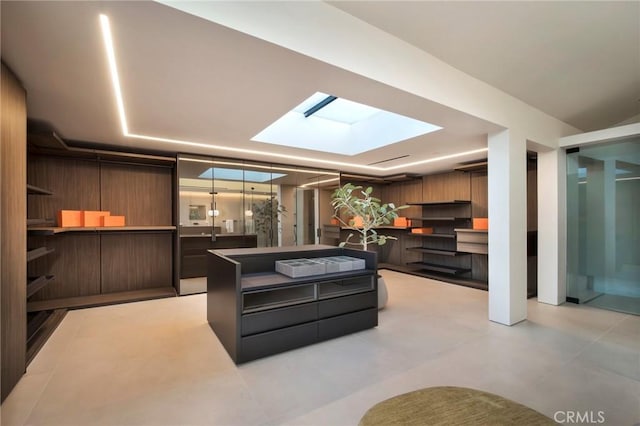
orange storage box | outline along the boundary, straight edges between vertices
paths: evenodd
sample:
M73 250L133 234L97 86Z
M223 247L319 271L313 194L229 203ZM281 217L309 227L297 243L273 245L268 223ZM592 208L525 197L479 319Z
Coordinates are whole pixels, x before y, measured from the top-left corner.
M355 216L353 219L353 226L358 228L359 227L363 227L363 217L361 216Z
M400 227L406 227L410 226L410 221L405 217L396 217L398 218L394 218L393 226Z
M110 211L82 211L83 215L83 227L98 227L102 226L101 218L104 216L110 216Z
M70 210L59 210L57 217L58 227L83 227L83 218L82 211Z
M433 228L429 227L430 228L414 228L410 231L413 233L420 234L432 234L433 232Z
M488 230L488 218L473 218L473 229L478 230Z
M101 219L101 226L106 227L121 227L125 226L125 216L102 216Z

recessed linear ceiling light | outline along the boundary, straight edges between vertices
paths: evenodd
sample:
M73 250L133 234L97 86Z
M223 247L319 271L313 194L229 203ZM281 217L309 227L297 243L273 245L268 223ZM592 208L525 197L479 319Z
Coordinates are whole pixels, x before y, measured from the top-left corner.
M238 148L192 141L131 133L130 134L125 112L124 103L117 66L113 39L110 27L109 18L102 13L99 17L111 79L123 136L131 138L171 144L175 145L193 147L216 151L221 151L239 154L252 154L282 159L292 161L310 162L337 167L360 169L383 172L404 168L486 152L489 148L482 148L411 162L388 167L383 167L346 162L321 159L307 156L291 155L251 149Z
M320 92L316 92L311 96L252 138L253 141L347 155L355 155L442 129L441 127L404 116Z
M306 188L307 187L321 184L331 182L337 181L341 178L329 178L331 179L322 180L314 182L312 182L300 185L300 187Z

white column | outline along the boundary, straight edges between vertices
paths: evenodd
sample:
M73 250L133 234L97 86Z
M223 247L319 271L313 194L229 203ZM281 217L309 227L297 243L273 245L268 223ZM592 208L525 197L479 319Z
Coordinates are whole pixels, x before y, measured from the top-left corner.
M511 326L527 318L527 268L526 245L526 138L514 134L512 129L493 134L488 136L488 181L489 217L489 320Z
M537 158L538 196L538 249L537 253L538 301L547 304L558 305L566 302L566 270L567 252L566 229L567 224L566 197L566 155L564 150L558 149L546 152L538 152Z

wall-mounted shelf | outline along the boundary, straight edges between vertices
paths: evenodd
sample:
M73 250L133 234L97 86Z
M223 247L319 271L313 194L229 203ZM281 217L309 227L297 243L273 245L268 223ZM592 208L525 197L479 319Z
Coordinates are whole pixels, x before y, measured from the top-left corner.
M409 233L408 235L416 237L429 238L438 238L453 239L457 238L455 234L449 234L433 233L429 234L425 233Z
M29 302L27 305L27 312L36 312L57 309L63 307L71 309L102 306L121 303L142 301L156 299L160 298L175 297L176 293L174 287L163 287L149 289L120 292L56 299Z
M464 268L435 264L424 262L411 262L407 265L419 267L420 269L454 275L457 275L467 273L472 270L469 268Z
M447 256L456 256L469 255L470 253L459 251L448 250L440 249L435 249L419 247L407 247L406 250L419 252L423 253L440 255Z
M38 258L49 254L55 251L53 248L41 247L39 248L38 248L27 251L27 262L33 261L34 260Z
M39 227L29 227L27 230L30 235L51 235L72 232L117 232L140 231L173 231L177 228L174 226L135 226L113 227L43 227L37 226Z
M27 184L27 194L34 195L53 195L53 192L50 191L36 186Z
M29 277L27 284L27 298L31 296L51 282L56 278L52 275L44 275L37 277Z

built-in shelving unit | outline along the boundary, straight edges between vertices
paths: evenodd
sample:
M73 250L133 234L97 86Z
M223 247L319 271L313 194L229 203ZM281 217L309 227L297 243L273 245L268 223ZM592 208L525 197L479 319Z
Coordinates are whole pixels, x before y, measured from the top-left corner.
M415 272L428 276L440 277L439 275L464 277L470 273L472 269L469 253L457 250L455 228L470 227L471 215L471 201L465 200L452 200L450 201L439 201L408 203L409 205L420 206L422 210L420 216L410 218L412 225L422 228L432 228L422 233L411 232L409 235L417 240L413 245L405 249L410 251L422 254L422 260L418 261L407 262L407 266Z
M45 310L35 313L29 313L27 310L27 318L26 363L28 365L64 317L66 313L66 309L59 309L57 310ZM26 294L27 300L55 280L54 275L38 271L37 275L27 278L26 289ZM46 247L42 247L34 248L27 251L26 259L27 263L31 262L55 252L54 248ZM52 191L35 186L27 184L26 190L28 195L41 196L47 196L54 195ZM26 219L27 226L35 224L44 224L50 221L43 219ZM35 268L39 270L43 268Z
M32 359L64 316L65 310L175 296L173 281L173 255L176 242L176 230L173 209L173 186L176 158L172 157L95 149L89 146L78 147L70 146L51 127L30 120L27 124L27 202L27 247L34 249L28 253L26 293L27 329L27 358ZM125 216L127 227L58 227L55 218L60 210L102 210Z

